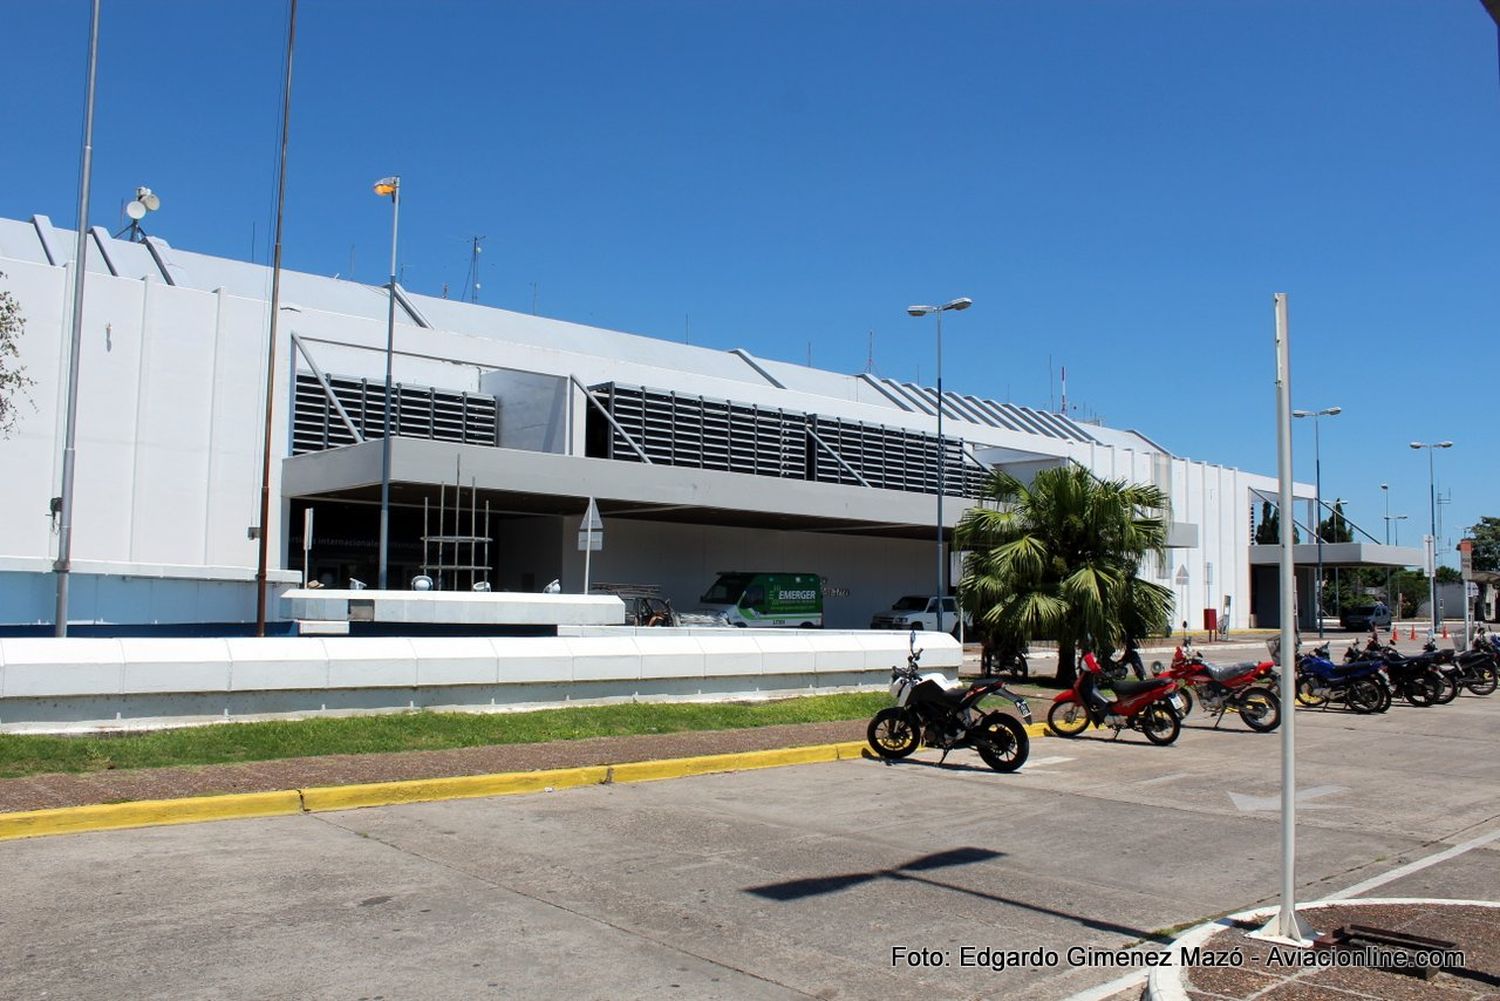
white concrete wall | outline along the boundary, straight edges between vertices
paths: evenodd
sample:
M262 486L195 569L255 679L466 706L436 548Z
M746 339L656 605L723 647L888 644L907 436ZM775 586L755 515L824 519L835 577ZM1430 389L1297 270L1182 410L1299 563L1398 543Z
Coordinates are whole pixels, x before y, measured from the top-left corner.
M266 319L264 304L145 281L92 276L86 288L80 370L73 555L76 560L121 564L124 574L135 564L254 567L257 553L246 529L257 523ZM35 383L32 411L23 404L17 434L0 442L0 469L19 472L0 493L0 557L47 558L56 555L56 533L47 515L48 499L58 493L65 413L67 270L5 260L6 285L17 297L27 318L21 357ZM285 441L287 413L284 406L277 411L276 442ZM280 503L272 504L272 538L279 538ZM278 365L278 384L285 393L286 372Z
M249 715L340 708L384 709L415 706L511 705L599 698L737 696L760 692L883 684L892 665L905 660L907 637L899 633L778 632L759 630L621 630L555 637L489 637L197 639L0 639L0 725L32 727L92 720ZM961 664L958 644L943 634L919 636L925 667L953 671Z

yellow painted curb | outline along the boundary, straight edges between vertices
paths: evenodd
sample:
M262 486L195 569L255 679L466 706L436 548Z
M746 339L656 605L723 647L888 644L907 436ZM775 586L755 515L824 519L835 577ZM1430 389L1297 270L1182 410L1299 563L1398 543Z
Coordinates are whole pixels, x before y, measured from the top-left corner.
M296 790L92 805L0 814L0 841L20 838L103 830L297 814L301 812L301 798Z
M303 806L309 813L439 800L510 795L605 783L608 777L609 766L585 767L528 772L508 773L310 788L301 791Z
M92 831L333 811L455 799L503 796L593 785L634 783L708 774L872 757L864 740L832 744L574 768L310 788L304 789L72 807L15 813L0 813L0 840ZM1031 737L1046 736L1046 725L1032 723L1025 728Z
M858 757L865 744L861 741L780 749L628 763L611 766L609 782L626 783L658 780L731 771L749 770L792 765L825 762Z

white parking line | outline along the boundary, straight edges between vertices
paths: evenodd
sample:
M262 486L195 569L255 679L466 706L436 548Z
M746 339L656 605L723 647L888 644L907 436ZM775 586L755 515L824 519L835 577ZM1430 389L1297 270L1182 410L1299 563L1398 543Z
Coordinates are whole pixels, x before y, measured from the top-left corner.
M1421 870L1500 839L1500 829L1407 864L1329 895L1324 899L1339 900L1352 898Z
M1023 768L1029 769L1033 769L1050 765L1063 763L1075 760L1073 757L1061 756L1049 756L1028 760Z

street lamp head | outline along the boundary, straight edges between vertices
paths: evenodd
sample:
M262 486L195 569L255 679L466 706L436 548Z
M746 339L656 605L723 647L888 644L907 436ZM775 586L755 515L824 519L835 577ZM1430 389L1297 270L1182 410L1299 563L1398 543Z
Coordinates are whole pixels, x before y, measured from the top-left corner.
M1293 410L1291 415L1295 418L1304 418L1314 416L1311 411L1303 410Z
M1335 407L1326 408L1318 412L1320 415L1335 416L1342 412L1342 408L1338 406L1333 406Z
M1389 485L1386 483L1381 483L1379 486L1381 490L1385 491L1389 489Z
M912 305L907 308L908 314L914 317L919 317L924 316L936 311L937 307L925 305Z
M968 308L973 304L971 298L965 297L959 297L947 303L941 309L948 310L960 311Z
M390 176L377 181L373 186L374 193L382 197L394 197L399 189L400 184L400 180L399 176Z
M1424 447L1423 443L1417 442L1411 442L1409 446L1413 449L1420 449Z
M1438 443L1436 447L1441 448L1449 448L1453 447L1454 442L1450 441L1443 441Z

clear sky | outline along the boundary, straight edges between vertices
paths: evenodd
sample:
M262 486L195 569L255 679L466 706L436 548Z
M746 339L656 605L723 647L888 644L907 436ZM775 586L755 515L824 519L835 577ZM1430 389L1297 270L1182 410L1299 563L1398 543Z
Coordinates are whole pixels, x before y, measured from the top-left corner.
M1477 0L1015 0L1000 2L669 0L508 2L303 0L298 27L285 249L288 268L382 282L388 268L390 210L369 185L389 172L403 175L400 259L410 289L460 295L473 235L485 235L480 302L636 332L855 373L865 368L872 330L877 373L931 383L935 364L931 322L907 318L904 306L968 295L976 304L944 325L945 382L950 388L1043 407L1057 404L1056 371L1066 365L1073 416L1139 429L1178 453L1274 474L1272 292L1290 293L1295 406L1345 409L1322 426L1324 497L1345 497L1351 518L1382 538L1384 481L1405 542L1418 541L1428 519L1427 461L1408 441L1453 439L1437 459L1445 538L1500 508L1496 467L1497 322L1500 312L1500 88L1495 27ZM184 249L268 261L287 2L104 0L91 223L120 229L122 202L142 183L163 198L149 231ZM88 0L4 4L8 56L0 63L1 215L74 223ZM1312 427L1297 422L1297 478L1313 479Z

